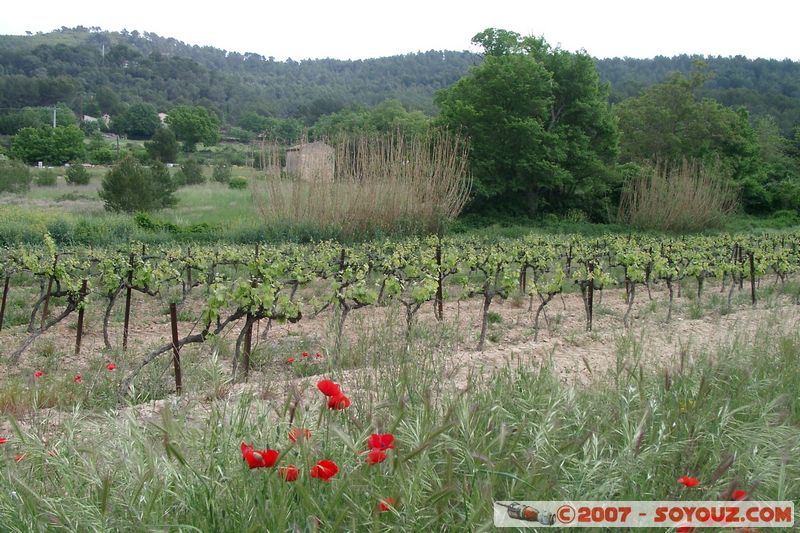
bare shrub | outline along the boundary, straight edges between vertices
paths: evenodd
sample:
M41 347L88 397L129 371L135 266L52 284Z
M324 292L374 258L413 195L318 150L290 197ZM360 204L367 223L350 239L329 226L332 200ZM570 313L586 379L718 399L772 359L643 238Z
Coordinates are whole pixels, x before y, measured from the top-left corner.
M672 231L695 231L707 228L720 227L737 208L737 196L735 190L719 170L719 166L707 166L699 162L685 160L680 163L669 163L661 161L643 166L641 172L631 180L628 188L623 192L619 209L619 219L639 228Z
M254 198L265 223L314 228L346 238L389 233L434 232L441 230L443 224L459 214L468 198L471 187L471 179L468 169L466 141L450 132L434 130L424 134L408 136L401 134L351 137L344 136L330 143L334 149L334 173L332 181L321 175L304 180L281 174L281 151L276 144L264 143L260 163L266 176L265 180L255 182Z

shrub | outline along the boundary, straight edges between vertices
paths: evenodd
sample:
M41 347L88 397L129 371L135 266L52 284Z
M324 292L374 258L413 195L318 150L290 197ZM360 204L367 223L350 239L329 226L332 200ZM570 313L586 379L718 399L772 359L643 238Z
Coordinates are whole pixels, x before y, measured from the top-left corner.
M181 185L190 185L201 184L205 182L205 178L202 167L194 158L188 158L181 166L180 170L176 175L175 180Z
M50 187L55 186L57 182L57 178L56 173L51 170L47 169L41 171L36 175L35 180L35 185L42 187Z
M722 226L737 207L736 194L730 183L713 168L709 169L700 163L685 161L679 164L673 164L662 162L643 166L641 172L630 181L628 189L624 191L620 202L619 220L643 229L653 229L669 231L693 231Z
M20 193L27 192L30 188L32 178L30 170L26 165L18 161L4 160L0 160L0 192L9 192Z
M68 184L73 185L85 185L89 184L90 180L90 174L83 166L79 165L72 165L67 171L65 176L65 180Z
M102 141L92 141L88 148L88 160L91 164L98 165L110 165L116 160L116 150L110 145Z
M131 212L154 210L175 205L177 201L174 195L175 186L165 166L159 163L148 166L143 165L132 156L128 155L118 162L104 177L99 195L103 199L107 210Z
M238 176L230 179L228 185L230 189L235 189L239 190L246 189L248 185L248 180L243 177Z
M230 166L226 164L222 163L217 163L214 167L212 177L214 181L221 183L228 183L231 179L232 171Z

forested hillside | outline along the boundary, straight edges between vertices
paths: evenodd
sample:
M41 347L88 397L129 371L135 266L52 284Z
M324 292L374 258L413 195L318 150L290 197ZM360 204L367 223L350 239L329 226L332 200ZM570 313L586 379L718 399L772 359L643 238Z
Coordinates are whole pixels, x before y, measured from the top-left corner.
M6 112L29 106L51 106L61 101L78 113L82 104L86 114L117 113L134 100L143 100L163 111L180 104L202 105L218 112L225 123L238 126L240 118L251 112L267 116L299 118L309 126L321 116L350 107L369 107L394 97L408 109L434 114L433 93L454 83L483 58L471 52L436 51L365 60L347 61L329 59L280 61L254 53L229 52L208 46L193 46L148 32L109 32L81 27L27 36L0 36L0 107ZM800 123L800 63L791 60L683 56L646 59L605 59L595 60L601 79L610 82L610 98L613 103L641 93L642 89L664 80L676 72L688 74L695 60L702 59L707 62L710 78L701 91L701 96L711 97L728 106L746 105L754 118L772 114L786 136Z

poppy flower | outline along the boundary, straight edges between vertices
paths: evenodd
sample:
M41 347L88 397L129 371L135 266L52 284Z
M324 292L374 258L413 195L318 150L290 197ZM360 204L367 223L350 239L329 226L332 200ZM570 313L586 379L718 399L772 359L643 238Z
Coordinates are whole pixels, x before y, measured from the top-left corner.
M303 358L307 358L309 356L308 352L302 352L302 356Z
M82 378L80 374L78 374L74 376L73 381L76 383L80 383L82 382Z
M289 440L293 442L297 442L299 438L299 440L310 440L311 436L311 431L307 429L303 428L293 428L289 431L288 436Z
M741 501L745 500L748 496L748 494L745 490L737 489L739 490L734 490L731 495L731 498L736 501Z
M372 449L369 453L366 461L370 464L376 464L382 462L386 459L386 452L380 449Z
M299 470L295 466L290 464L289 466L279 468L279 474L285 481L290 482L298 480Z
M317 387L323 394L329 397L335 397L341 395L341 390L338 384L330 380L325 379L318 382Z
M397 501L392 497L388 497L378 502L378 508L379 512L389 512L393 508L397 507Z
M385 434L372 434L368 441L368 447L371 449L381 449L379 450L393 449L394 447L392 443L394 439L393 435L389 433Z
M318 478L325 481L329 481L338 471L338 466L333 461L327 460L321 460L311 468L311 478Z
M6 444L8 442L8 438L4 437L0 437L0 445Z
M322 357L321 353L317 352L315 355L316 358L320 358Z
M25 457L25 454L23 453L17 453L15 457L15 461L18 462L22 461Z
M338 395L330 398L328 402L328 409L342 410L348 408L350 405L350 401L348 397L343 394Z
M290 357L287 359L287 363L290 364L294 362L296 358Z
M677 482L687 487L696 487L701 482L696 478L685 475L678 479Z
M113 362L109 362L106 366L107 370L110 371L114 371L117 367L117 365Z
M33 375L35 379L38 379L44 376L44 372L40 370L36 370Z
M688 533L696 531L696 527L683 525L684 526L679 526L676 528L676 532L679 533Z
M267 450L256 450L251 446L243 442L240 446L243 458L247 463L250 469L265 467L273 467L277 461L279 455L278 451L269 449Z

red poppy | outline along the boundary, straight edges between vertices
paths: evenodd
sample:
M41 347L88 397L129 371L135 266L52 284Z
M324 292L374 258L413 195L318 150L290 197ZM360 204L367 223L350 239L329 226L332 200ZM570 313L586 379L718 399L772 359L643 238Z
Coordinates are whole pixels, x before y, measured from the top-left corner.
M309 356L308 352L303 352L302 355L303 358L307 358Z
M35 379L38 379L44 376L44 372L40 370L36 370L33 375Z
M397 501L392 497L388 497L378 502L378 506L379 512L389 512L393 508L397 507Z
M693 526L687 526L683 525L685 526L679 526L676 528L676 532L679 533L685 533L694 532L697 528Z
M287 359L287 363L290 364L294 362L296 358L290 357Z
M296 481L299 475L299 470L295 466L290 464L289 466L279 468L279 474L285 481L289 482Z
M243 458L247 463L250 469L265 467L273 467L277 461L279 455L278 451L269 449L265 450L256 450L251 446L243 442L240 446L242 452Z
M685 475L678 479L677 482L687 487L696 487L701 482L696 478Z
M386 452L382 450L378 449L372 449L368 455L367 462L370 464L374 464L382 462L386 459Z
M350 405L350 401L348 397L343 394L338 395L330 398L328 402L328 409L342 410L348 408Z
M18 462L22 461L25 457L25 454L23 453L17 453L15 457L15 461Z
M394 439L393 435L389 433L385 434L372 434L368 441L368 447L372 449L381 449L379 450L393 449L394 447L392 443Z
M117 365L113 362L109 362L106 366L106 367L108 371L112 371L116 369L117 367Z
M311 431L307 429L303 428L292 428L288 434L288 438L293 442L297 442L298 439L302 441L303 440L310 440L311 436Z
M4 437L0 437L0 445L6 444L8 442L8 438Z
M342 394L339 385L334 382L330 380L325 379L318 382L317 387L323 394L329 397L334 397L338 396Z
M745 490L737 489L739 490L734 490L731 495L731 498L736 501L742 501L748 498L748 494Z
M75 383L80 383L82 382L82 378L80 374L76 375L75 375L73 379Z
M321 353L317 352L315 355L316 358L320 358L322 357Z
M327 460L321 460L311 468L311 478L318 478L325 481L329 481L338 471L338 466L333 461Z

